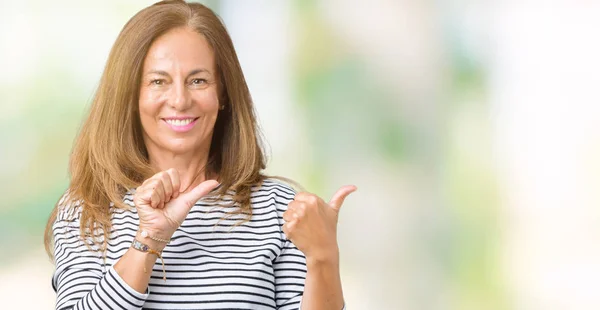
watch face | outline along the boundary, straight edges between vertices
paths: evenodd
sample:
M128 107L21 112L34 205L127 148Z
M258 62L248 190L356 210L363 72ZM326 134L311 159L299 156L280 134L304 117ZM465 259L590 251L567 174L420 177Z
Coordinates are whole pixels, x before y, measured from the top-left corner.
M134 248L135 248L141 251L146 252L149 250L149 247L146 245L137 240L134 240L132 244Z

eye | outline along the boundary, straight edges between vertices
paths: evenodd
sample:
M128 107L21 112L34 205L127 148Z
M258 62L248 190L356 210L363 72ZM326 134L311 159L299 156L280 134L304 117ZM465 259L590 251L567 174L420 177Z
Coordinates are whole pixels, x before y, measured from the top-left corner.
M155 85L160 86L164 84L164 80L160 79L153 79L155 80L151 80L150 84L153 85Z
M191 82L192 85L202 85L206 83L207 81L204 79L198 78L194 78L196 79L192 79Z

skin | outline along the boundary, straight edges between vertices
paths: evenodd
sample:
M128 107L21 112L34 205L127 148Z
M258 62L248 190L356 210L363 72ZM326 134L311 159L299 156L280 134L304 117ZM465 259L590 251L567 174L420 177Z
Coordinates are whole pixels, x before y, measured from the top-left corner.
M176 28L160 37L152 44L144 62L140 92L139 108L145 141L151 163L159 173L144 181L133 196L140 220L139 228L136 238L157 251L161 251L167 244L142 237L140 232L145 231L156 238L169 239L181 224L195 203L218 185L217 181L208 179L204 171L208 157L212 135L219 108L217 80L213 50L203 36L187 28ZM307 273L302 306L304 310L341 309L343 305L343 297L339 271L339 253L337 243L337 223L339 211L346 196L355 190L355 186L346 186L339 189L328 204L312 193L298 193L283 216L286 222L283 226L284 234L307 256ZM139 292L146 292L150 277L150 272L156 261L157 255L129 249L115 265L115 269L127 284ZM193 127L185 132L179 132L167 124L166 119L185 116L195 120Z
M218 182L214 180L208 180L204 172L207 161L214 126L218 113L219 105L214 56L212 49L203 36L186 28L176 28L157 38L150 48L144 60L139 100L140 118L151 165L159 172L145 181L138 187L134 196L134 201L140 220L139 228L136 237L156 251L162 251L166 244L142 237L140 232L145 231L158 238L169 239L183 221L191 208L199 199L217 186ZM145 292L150 278L150 271L156 261L156 255L141 252L130 248L115 265L115 269L127 284L139 292ZM166 118L190 117L196 120L192 130L184 132L176 132L166 122Z
M162 172L174 167L179 173L183 188L187 189L195 180L198 185L199 181L194 179L206 164L215 122L216 122L219 106L216 68L213 50L203 36L186 28L177 28L158 38L152 45L145 59L142 76L139 104L140 115L144 136L144 141L148 151L151 164ZM173 117L188 117L197 118L195 125L190 131L183 133L172 130L164 119Z
M344 303L339 268L339 251L337 243L337 225L339 212L344 200L348 195L357 189L354 185L340 187L328 204L315 194L303 192L298 193L293 201L289 203L288 209L283 215L285 222L282 229L286 235L306 257L307 263L307 272L302 303L302 310L325 309L342 309Z

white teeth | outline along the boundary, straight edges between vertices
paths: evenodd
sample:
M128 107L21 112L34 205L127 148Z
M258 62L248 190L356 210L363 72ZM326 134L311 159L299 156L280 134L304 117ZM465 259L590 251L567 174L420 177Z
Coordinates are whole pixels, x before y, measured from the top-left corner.
M185 126L189 124L194 120L192 119L185 119L181 120L173 119L167 119L166 122L174 126Z

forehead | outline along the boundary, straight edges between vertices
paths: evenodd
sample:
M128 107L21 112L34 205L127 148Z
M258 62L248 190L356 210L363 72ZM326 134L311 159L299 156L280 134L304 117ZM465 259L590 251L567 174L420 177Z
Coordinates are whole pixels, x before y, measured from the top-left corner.
M214 54L212 48L204 36L188 28L174 28L159 37L152 43L144 61L144 71L156 69L164 70L175 69L195 69L202 68L214 72Z

